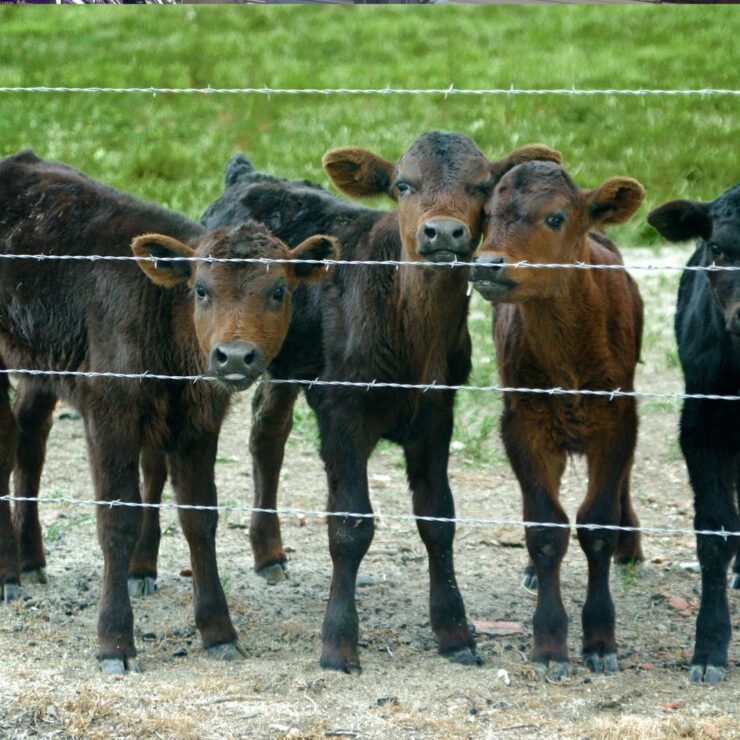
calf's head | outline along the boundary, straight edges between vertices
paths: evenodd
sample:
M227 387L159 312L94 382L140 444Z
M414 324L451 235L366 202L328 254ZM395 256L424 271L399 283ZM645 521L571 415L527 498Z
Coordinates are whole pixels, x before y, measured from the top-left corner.
M186 285L191 289L187 311L192 311L192 325L209 373L228 391L244 390L261 374L278 353L287 334L291 311L291 293L300 282L321 281L329 272L325 266L306 261L337 258L337 242L329 236L312 236L291 250L263 226L253 221L248 221L230 229L221 229L205 233L194 248L164 234L147 234L136 237L131 244L135 256L151 258L137 263L151 281L166 288ZM290 260L284 263L216 262L178 260L183 257L218 258L261 258Z
M698 248L703 252L700 264L740 268L740 182L711 202L676 200L668 202L651 211L646 219L662 236L671 241L682 241L698 239ZM706 272L710 284L712 295L718 308L724 317L726 329L736 342L740 344L740 271Z
M367 197L385 194L398 204L400 233L405 259L436 262L467 261L477 246L483 223L482 206L498 180L507 170L522 162L538 159L560 162L560 154L541 145L524 146L496 162L489 161L469 138L459 133L430 132L418 137L396 162L387 161L365 149L345 148L329 150L323 158L324 169L337 187L350 197Z
M571 263L588 260L587 237L589 230L605 225L624 222L635 212L644 197L644 188L634 179L618 177L609 179L593 190L580 190L560 166L544 162L532 162L514 167L501 179L485 206L487 221L482 247L471 269L470 280L483 297L494 302L516 302L532 299L542 299L561 294L568 286L566 269L520 269L509 267L513 263L527 261L531 263Z

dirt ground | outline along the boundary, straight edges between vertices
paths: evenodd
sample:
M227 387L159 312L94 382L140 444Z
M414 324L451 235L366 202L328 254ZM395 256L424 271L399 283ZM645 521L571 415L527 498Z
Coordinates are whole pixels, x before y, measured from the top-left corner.
M740 643L740 592L730 595L734 634L727 680L716 688L689 684L688 673L700 587L692 536L644 535L645 564L633 572L613 570L612 591L617 611L621 673L608 677L592 675L579 665L580 615L586 584L585 560L574 537L563 565L563 590L570 619L571 671L561 684L538 683L528 661L534 599L518 585L526 555L520 527L458 525L455 568L471 621L521 623L521 633L477 638L484 666L473 668L450 664L438 655L428 621L428 578L425 552L412 523L382 517L411 511L399 449L387 446L373 456L370 471L373 504L380 517L372 547L361 568L359 593L362 675L342 676L319 669L320 627L330 582L330 562L323 519L283 517L283 535L290 552L290 581L271 586L252 573L245 511L221 515L218 539L220 569L232 615L249 657L234 664L208 660L194 631L189 579L180 572L190 561L173 512L165 511L157 593L134 601L141 674L119 678L100 675L96 663L95 623L102 561L91 507L45 504L41 510L47 538L49 585L25 585L21 600L0 608L0 737L238 737L579 738L740 737ZM635 506L644 527L692 527L691 494L676 443L677 403L643 401L640 438L633 480ZM490 465L470 465L463 448L452 451L451 478L459 517L520 519L519 491L494 435ZM637 383L640 390L681 390L679 371L666 360L675 283L650 274L641 280L653 334ZM52 431L42 493L47 496L93 498L80 420L58 419ZM245 505L251 498L251 467L247 448L249 395L234 406L223 432L217 474L221 503ZM300 435L289 443L281 486L280 505L319 510L324 507L325 481L313 440ZM562 497L572 518L586 488L585 466L575 461L566 474Z

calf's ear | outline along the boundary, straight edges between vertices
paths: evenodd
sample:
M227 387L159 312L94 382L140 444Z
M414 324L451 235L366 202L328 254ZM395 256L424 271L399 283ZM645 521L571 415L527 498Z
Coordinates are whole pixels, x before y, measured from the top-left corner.
M317 235L307 238L288 253L293 261L286 266L292 270L296 280L312 283L320 282L330 275L334 268L334 265L317 264L313 262L306 262L306 260L324 260L328 259L335 260L339 258L339 246L337 240L331 236L321 235Z
M195 272L195 263L182 260L171 261L171 258L186 257L191 257L195 256L195 250L176 239L162 234L145 234L134 238L130 247L135 256L145 258L154 258L137 261L137 264L150 280L158 285L169 288L182 284L189 283ZM165 261L159 258L167 258Z
M322 162L324 170L338 189L349 196L358 198L376 196L380 194L390 194L394 168L394 164L379 157L368 150L357 148L339 148L330 150L324 155Z
M598 187L585 193L588 215L592 225L622 223L628 220L641 204L645 194L643 186L637 181L631 178L615 177L607 180Z
M560 152L553 150L542 144L534 144L522 147L515 150L505 157L497 161L491 163L491 170L495 182L502 178L510 169L520 164L531 161L550 161L560 165L562 161Z
M710 203L685 200L675 200L666 203L652 210L647 217L648 223L666 239L673 242L679 242L699 238L707 239L711 236L712 226L710 215Z

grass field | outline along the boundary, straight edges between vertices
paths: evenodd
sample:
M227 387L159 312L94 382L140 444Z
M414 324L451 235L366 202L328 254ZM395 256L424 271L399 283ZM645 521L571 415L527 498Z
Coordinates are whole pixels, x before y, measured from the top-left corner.
M738 15L734 8L605 6L269 7L147 7L45 8L0 6L0 86L320 87L494 88L740 88L740 54L737 47ZM245 152L259 168L288 177L307 177L328 185L320 165L322 154L331 146L363 145L392 160L422 131L437 128L467 132L492 159L524 143L539 141L561 150L568 168L580 186L591 187L616 173L636 177L647 187L647 201L628 225L612 231L620 245L658 245L658 237L645 223L646 210L672 197L712 198L736 180L740 171L738 97L627 97L295 96L0 93L0 156L30 146L42 157L64 161L107 183L197 218L222 189L222 166L237 149ZM489 440L495 435L500 399L492 396L484 412L478 398L469 393L459 401L458 439L472 463L492 454ZM474 301L471 322L475 347L474 385L495 381L488 307ZM646 342L664 336L663 327L646 326ZM304 414L297 426L311 432L311 415ZM665 348L666 364L676 360L671 340Z
M329 87L378 87L551 88L739 88L740 70L737 35L739 17L734 8L464 6L412 7L182 7L0 8L0 86ZM560 150L577 182L587 188L616 173L638 178L649 191L646 205L619 235L625 244L653 244L658 238L643 222L647 208L673 196L713 197L737 178L740 167L738 145L740 97L578 97L281 96L119 95L4 93L0 95L0 155L30 146L41 156L63 160L108 183L197 217L220 190L222 165L235 150L244 150L258 167L287 176L309 177L326 183L320 167L321 156L330 146L363 145L393 159L422 131L435 128L467 132L492 158L526 142L541 141Z

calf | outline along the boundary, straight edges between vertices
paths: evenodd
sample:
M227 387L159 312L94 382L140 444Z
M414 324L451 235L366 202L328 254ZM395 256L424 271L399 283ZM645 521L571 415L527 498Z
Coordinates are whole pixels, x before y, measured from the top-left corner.
M324 287L297 291L286 344L268 368L274 379L457 384L464 382L470 370L470 339L467 328L467 268L450 269L450 261L468 261L477 245L483 221L482 206L494 183L513 165L535 158L558 159L558 154L540 146L525 147L496 162L489 162L471 141L461 134L433 132L420 136L397 162L389 162L363 149L337 149L324 155L324 169L340 190L355 197L385 194L398 203L398 211L384 212L344 205L319 189L255 175L242 157L232 161L227 169L227 191L205 214L203 221L209 228L247 216L263 222L290 245L319 225L340 240L343 260L399 260L434 262L434 266L339 266ZM454 517L454 508L447 472L454 399L454 391L420 391L389 388L359 389L315 386L305 389L307 400L317 415L329 491L328 510L371 514L367 474L367 459L381 437L402 445L415 515L427 517ZM333 564L332 585L323 626L322 666L347 672L359 671L357 610L355 604L355 575L375 533L372 517L334 516L328 518L329 545ZM463 664L477 662L454 572L452 550L454 524L418 520L418 529L429 555L431 624L441 653ZM262 385L255 397L250 444L254 459L255 507L274 508L279 475L298 385ZM277 516L257 513L252 518L251 536L257 570L283 571L285 560Z
M493 327L501 383L515 387L611 390L631 391L641 343L642 302L636 285L624 270L548 269L517 269L507 266L514 262L622 265L621 256L615 245L594 228L627 220L641 203L644 190L634 179L612 178L591 192L578 189L564 170L554 164L533 162L516 167L503 177L486 205L488 224L482 247L471 270L471 281L484 298L495 303ZM522 489L524 518L528 521L565 524L569 521L559 501L559 486L568 454L584 454L588 462L589 482L586 497L578 512L578 524L639 525L630 503L629 485L638 425L635 399L513 393L505 395L501 431L507 454ZM608 578L612 555L621 561L641 558L638 534L578 529L578 538L588 560L588 588L583 613L583 661L592 671L614 672L617 668L614 607L610 595ZM534 662L537 673L559 680L567 669L567 619L560 595L559 570L569 539L568 528L526 528L526 541L539 592L534 617Z
M97 500L139 503L138 463L143 449L166 455L178 504L215 505L214 468L218 434L232 392L246 389L276 356L288 329L291 293L300 281L324 278L325 270L291 260L323 258L335 254L332 238L312 237L291 251L261 225L249 221L234 228L210 231L178 215L137 200L99 184L63 164L44 162L28 151L0 161L0 243L5 254L130 255L153 258L138 263L5 260L0 261L0 352L2 367L179 375L212 374L218 382L158 381L133 382L92 377L62 376L44 381L47 394L64 397L78 408L83 416ZM111 674L136 669L132 611L126 586L127 571L142 517L137 507L97 507L98 536L105 560L98 626L100 668ZM195 620L209 654L229 659L241 652L217 571L215 548L216 512L180 510L180 522L191 551ZM17 545L7 500L0 502L0 581L6 599L16 591L20 576ZM8 496L8 480L16 455L17 425L8 401L8 376L2 373L0 405L0 495ZM284 258L292 261L267 271L262 265L193 262L175 259L196 257ZM39 404L39 428L48 422L49 403Z
M688 263L689 267L715 265L735 267L734 271L684 271L680 281L675 322L675 331L687 394L716 395L737 395L740 388L740 182L711 202L679 200L664 204L648 214L648 221L661 235L672 241L698 239L695 251ZM695 526L697 530L739 531L740 463L740 427L737 404L727 401L689 398L684 401L680 422L680 441L695 499ZM702 592L690 678L694 682L719 683L725 676L731 628L726 589L727 567L736 552L731 587L740 589L740 567L739 538L697 534L697 549L702 578Z

